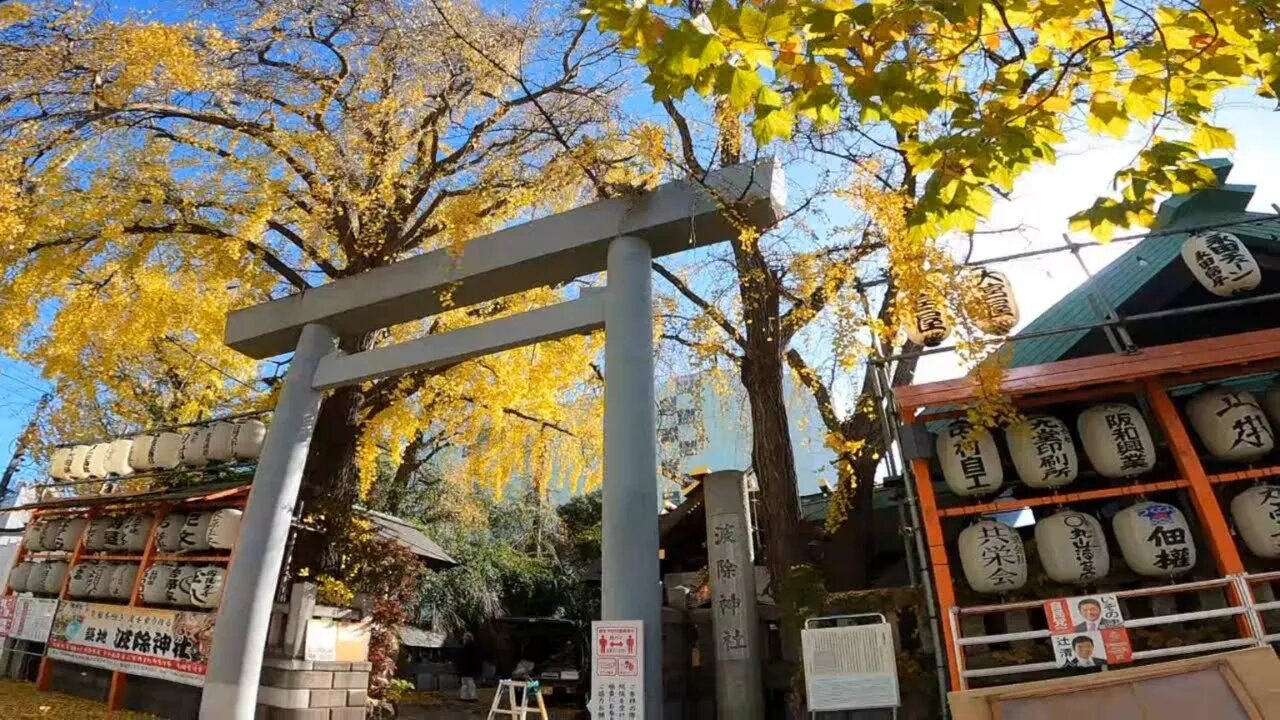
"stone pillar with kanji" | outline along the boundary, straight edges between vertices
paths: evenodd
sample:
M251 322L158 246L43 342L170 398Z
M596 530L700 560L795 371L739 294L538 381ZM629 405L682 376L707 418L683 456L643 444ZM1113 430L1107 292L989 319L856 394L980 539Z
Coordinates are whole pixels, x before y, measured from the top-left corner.
M706 539L711 596L712 628L715 644L717 715L721 720L763 720L763 689L761 667L761 651L753 558L754 554L746 482L742 471L718 471L703 477L706 518Z

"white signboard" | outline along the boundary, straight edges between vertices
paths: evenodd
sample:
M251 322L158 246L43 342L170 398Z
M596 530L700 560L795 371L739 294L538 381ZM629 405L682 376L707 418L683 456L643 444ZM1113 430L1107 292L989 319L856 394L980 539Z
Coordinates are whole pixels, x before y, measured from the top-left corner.
M876 624L802 630L802 646L809 710L819 712L896 707L901 703L891 625L881 622Z
M0 634L16 640L24 640L43 643L48 639L59 600L29 597L17 597L11 596L5 600L12 603L12 610L8 611L9 617L7 621L0 623Z
M80 602L63 602L59 608L48 644L47 657L63 661L196 686L203 685L215 618L212 613L121 606Z
M641 720L645 717L644 700L644 650L642 621L595 621L592 625L592 686L591 713L593 718L605 720Z

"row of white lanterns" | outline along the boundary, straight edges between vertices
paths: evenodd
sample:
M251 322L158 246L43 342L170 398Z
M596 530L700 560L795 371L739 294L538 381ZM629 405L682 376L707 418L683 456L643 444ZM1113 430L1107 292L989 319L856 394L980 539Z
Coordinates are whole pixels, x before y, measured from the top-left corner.
M142 598L146 604L216 608L221 600L226 570L216 565L173 564L159 563L149 567L143 577ZM68 585L68 597L78 599L129 600L137 577L138 565L129 563L85 562L73 567ZM26 561L15 566L10 573L9 586L15 592L55 595L60 593L68 572L68 562Z
M225 569L215 565L205 565L157 563L149 567L143 576L141 596L144 603L154 605L192 606L209 609L217 607L221 600L225 578Z
M1112 529L1125 564L1136 574L1153 577L1172 577L1190 571L1196 563L1196 547L1186 518L1180 510L1170 504L1142 501L1120 511L1112 518ZM1110 573L1111 561L1101 522L1088 513L1066 510L1037 522L1035 528L1037 554L1047 576L1055 582L1084 585L1092 584ZM1028 573L1026 552L1018 531L1007 524L992 520L982 520L964 529L957 540L963 574L970 587L981 593L998 594L1018 590L1025 585ZM1272 528L1280 531L1280 522L1272 520ZM1280 556L1280 548L1274 548L1272 557Z
M238 421L221 421L176 432L170 431L151 433L90 445L77 445L55 449L51 455L49 473L53 479L63 481L127 476L137 472L175 469L181 466L200 467L213 463L255 459L259 456L266 434L266 425L256 418Z
M1018 324L1020 313L1010 280L1004 273L983 268L966 269L965 279L970 283L980 298L981 310L973 320L975 326L983 332L992 335L1006 335ZM936 298L926 294L920 294L904 301L911 303L905 314L905 328L908 339L916 345L931 347L941 344L952 333L952 327L947 315Z
M1267 391L1261 404L1251 392L1213 388L1200 392L1186 404L1191 427L1214 459L1230 462L1253 462L1269 454L1275 446L1271 418L1280 421L1280 388ZM1118 479L1135 477L1153 469L1156 457L1155 445L1144 416L1133 406L1121 403L1107 403L1088 408L1078 416L1076 426L1084 451L1094 469L1105 478ZM1006 429L1006 439L1013 464L1023 484L1040 490L1066 486L1078 477L1080 462L1074 441L1066 422L1049 415L1031 415ZM981 496L997 492L1004 484L1004 472L998 448L991 433L959 420L938 435L936 447L945 482L954 493L963 496Z
M113 551L141 552L150 534L153 518L148 515L103 516L89 520L83 518L58 518L29 524L24 536L25 547L31 551L71 551L79 537L84 532L84 549L90 552ZM230 550L237 540L242 511L230 507L214 511L169 514L162 519L156 533L157 547L162 553L172 553L215 549Z

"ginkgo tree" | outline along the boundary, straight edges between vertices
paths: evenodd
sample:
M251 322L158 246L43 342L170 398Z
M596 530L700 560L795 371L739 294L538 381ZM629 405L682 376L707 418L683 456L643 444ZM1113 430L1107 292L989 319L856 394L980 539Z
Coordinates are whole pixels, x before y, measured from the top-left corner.
M126 431L232 409L270 407L271 381L289 358L263 368L221 346L226 312L379 267L427 250L455 247L505 224L655 180L645 151L654 128L620 129L616 115L616 54L567 11L537 7L520 16L493 12L470 0L229 1L191 4L197 23L113 19L78 5L34 1L4 10L0 46L0 351L36 365L57 388L52 439ZM348 562L341 540L379 465L441 445L459 447L452 473L500 488L514 478L560 479L591 485L598 481L599 393L592 362L600 348L598 338L571 338L442 369L335 391L324 399L305 475L302 506L314 540L298 544L294 569L341 577ZM379 332L339 338L342 350L352 352L484 321L563 299L565 288L545 288Z

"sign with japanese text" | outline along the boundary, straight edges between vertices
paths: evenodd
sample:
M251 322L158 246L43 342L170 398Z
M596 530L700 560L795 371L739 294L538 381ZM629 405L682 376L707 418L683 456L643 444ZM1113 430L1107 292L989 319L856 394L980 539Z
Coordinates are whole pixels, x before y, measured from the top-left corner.
M58 609L48 643L47 655L53 659L197 686L203 685L215 618L212 613L180 611L64 601Z
M8 637L12 623L13 615L16 608L17 596L10 595L0 597L0 638Z
M24 640L43 643L48 639L59 600L52 599L17 596L10 596L3 599L11 602L10 618L6 621L0 619L0 635L17 640Z
M1103 594L1050 600L1044 603L1045 614L1058 667L1081 670L1094 669L1101 670L1112 664L1132 662L1132 650L1118 601L1114 595Z
M886 621L874 624L812 629L807 628L802 631L802 647L808 705L810 712L829 712L864 709L897 707L900 703L900 692L897 674L896 656L891 626Z
M641 720L645 717L644 704L644 650L642 621L595 621L592 625L592 717L604 720Z
M708 544L708 561L711 577L713 628L717 640L716 659L733 660L746 659L749 654L749 634L751 629L747 624L747 614L743 604L754 601L754 593L747 593L747 572L754 572L749 559L751 541L741 512L716 513L710 518Z

